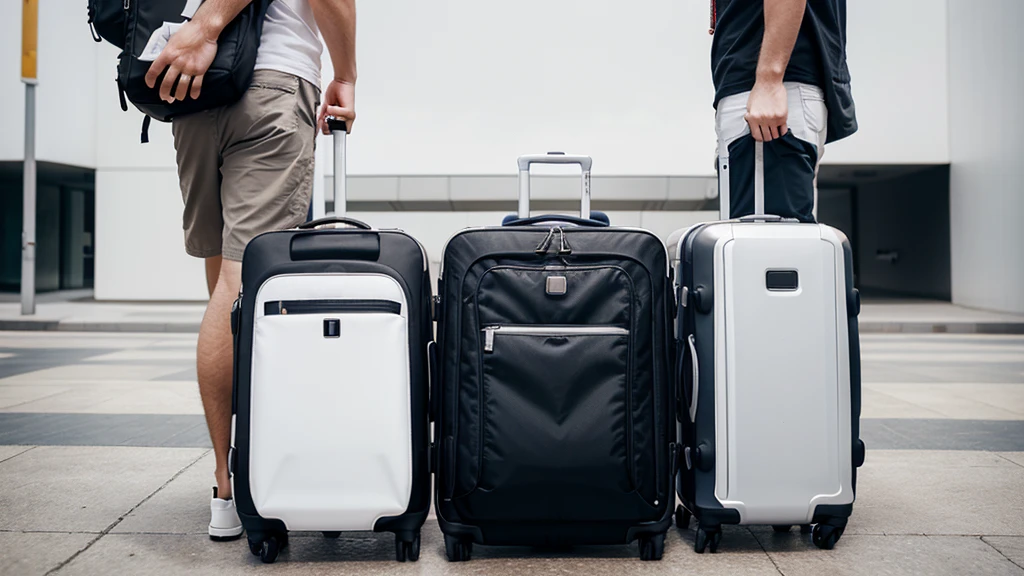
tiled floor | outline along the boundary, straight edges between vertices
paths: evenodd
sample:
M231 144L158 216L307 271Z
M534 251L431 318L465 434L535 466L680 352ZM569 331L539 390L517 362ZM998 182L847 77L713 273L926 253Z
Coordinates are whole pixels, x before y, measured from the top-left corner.
M766 527L727 528L719 554L696 555L691 549L694 532L671 529L663 562L641 563L630 546L584 547L558 551L475 547L473 562L452 565L445 561L440 533L432 517L424 528L421 560L414 564L395 564L391 536L359 533L328 541L316 534L298 534L275 565L263 566L247 552L244 542L212 543L205 534L212 461L194 378L195 335L37 332L0 332L0 574L239 574L257 571L287 574L810 574L1024 574L1024 336L872 335L863 336L864 390L862 433L870 452L858 479L858 500L847 532L834 551L820 551L798 532L779 536Z

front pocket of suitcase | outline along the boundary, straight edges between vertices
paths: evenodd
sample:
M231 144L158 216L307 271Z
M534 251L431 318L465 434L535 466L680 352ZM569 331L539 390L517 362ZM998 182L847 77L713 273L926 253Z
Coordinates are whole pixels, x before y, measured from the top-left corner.
M482 358L483 414L481 470L478 488L465 499L473 517L481 520L563 522L635 518L637 501L631 471L629 400L629 332L623 328L595 326L555 327L501 326L484 328Z
M378 517L402 514L407 508L411 491L411 424L409 386L408 322L398 301L343 299L267 300L255 324L253 358L250 487L256 509L264 517L282 519L290 530L370 530Z

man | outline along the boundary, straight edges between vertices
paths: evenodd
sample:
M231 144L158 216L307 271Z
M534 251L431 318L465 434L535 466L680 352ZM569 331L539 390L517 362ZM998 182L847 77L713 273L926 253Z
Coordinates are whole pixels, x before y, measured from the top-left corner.
M266 231L290 228L304 221L311 201L316 126L327 132L325 117L329 115L354 121L355 47L355 0L273 0L268 7L251 87L238 103L173 120L173 127L179 178L185 207L183 222L186 253L205 259L210 299L200 329L197 350L197 372L200 392L215 455L215 482L208 535L214 539L234 539L241 535L242 527L233 502L227 459L231 433L232 367L231 306L240 289L242 252L250 239ZM216 55L218 34L252 0L205 0L191 19L176 32L146 74L147 85L154 88L161 73L168 71L159 87L161 99L171 101L200 96L203 77ZM325 90L323 107L318 110L322 45L321 33L334 63L334 77Z
M846 0L712 0L712 69L716 92L715 98L720 198L732 219L754 213L753 173L755 142L764 142L765 213L814 222L817 168L825 144L853 134L857 128L846 57Z

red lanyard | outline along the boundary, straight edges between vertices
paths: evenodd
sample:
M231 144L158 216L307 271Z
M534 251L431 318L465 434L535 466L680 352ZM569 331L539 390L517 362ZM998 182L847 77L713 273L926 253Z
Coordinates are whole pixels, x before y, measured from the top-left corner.
M717 4L716 0L710 0L710 19L709 34L713 35L715 31L716 27L717 19Z

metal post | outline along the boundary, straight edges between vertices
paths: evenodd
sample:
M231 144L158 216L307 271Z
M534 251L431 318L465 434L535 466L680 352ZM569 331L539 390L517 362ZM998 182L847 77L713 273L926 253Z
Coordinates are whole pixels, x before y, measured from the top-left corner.
M35 148L35 91L36 87L34 82L26 82L25 131L25 154L23 180L23 223L22 246L21 287L21 315L33 315L35 311L35 271L36 249L36 171Z
M22 11L22 42L21 79L26 88L24 169L23 176L23 216L21 286L21 315L31 315L35 313L35 271L36 249L36 172L35 149L35 128L37 69L38 11L38 0L23 0Z

